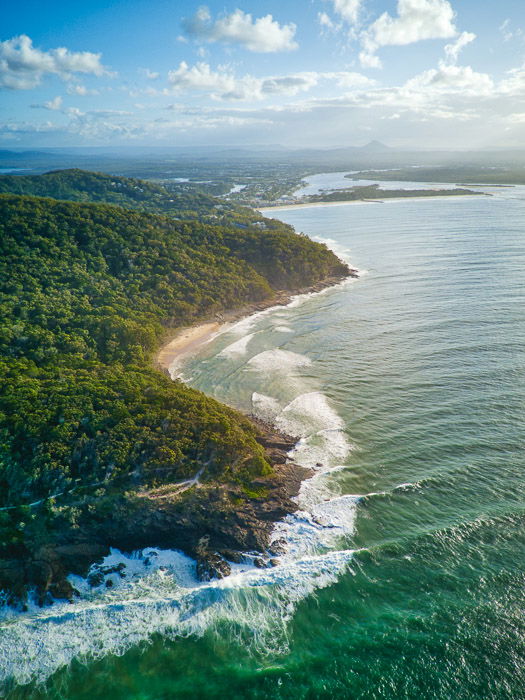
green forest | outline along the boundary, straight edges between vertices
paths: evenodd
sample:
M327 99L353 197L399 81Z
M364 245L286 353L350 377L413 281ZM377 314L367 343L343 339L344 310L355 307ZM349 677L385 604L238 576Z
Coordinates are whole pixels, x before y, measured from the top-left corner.
M194 219L215 221L223 219L230 223L234 220L245 221L261 220L261 216L249 209L238 207L200 191L195 184L189 191L180 189L180 185L171 185L168 181L163 184L150 181L76 169L50 171L41 175L0 175L0 193L7 193L47 197L78 202L91 202L115 204L122 207L161 214L180 219Z
M170 210L173 218L151 213L165 206L163 190L144 182L75 171L32 177L0 178L4 190L10 181L14 190L79 200L107 198L122 205L72 202L20 194L0 194L0 384L0 559L24 558L68 528L77 528L79 518L100 517L99 508L107 508L113 495L188 478L204 467L203 481L229 481L247 485L255 477L271 472L254 425L239 413L161 373L153 367L153 354L172 329L252 301L271 298L277 290L303 288L331 275L347 275L348 269L326 248L275 220L266 220L247 210L229 210L211 197L203 219L198 212L203 200L193 195ZM210 207L222 206L220 222L209 224ZM123 182L117 193L110 182ZM191 212L186 220L174 215ZM93 180L101 185L90 190Z

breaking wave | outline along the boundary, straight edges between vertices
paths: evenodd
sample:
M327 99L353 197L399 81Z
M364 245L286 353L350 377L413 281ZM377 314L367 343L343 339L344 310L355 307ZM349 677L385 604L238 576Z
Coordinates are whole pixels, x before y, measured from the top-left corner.
M116 581L110 592L103 586L101 592L89 590L77 578L76 585L85 590L81 601L73 605L62 603L12 619L2 625L0 651L0 681L11 679L20 684L36 681L41 682L76 657L99 658L109 654L120 654L157 632L171 639L227 628L229 635L249 638L252 648L263 653L285 651L287 647L287 625L298 603L317 589L330 585L344 572L352 556L352 550L303 557L272 569L241 568L223 580L200 583L195 578L194 562L180 552L149 549L131 558L114 551L109 560L123 564L129 576L124 583Z
M232 343L223 349L218 355L218 357L233 358L231 357L241 356L245 355L248 349L248 346L254 335L254 333L250 333L242 337L238 340Z
M289 351L280 349L273 349L264 351L256 355L249 360L247 365L255 369L264 372L274 372L287 373L295 368L308 366L312 364L311 360L306 356Z

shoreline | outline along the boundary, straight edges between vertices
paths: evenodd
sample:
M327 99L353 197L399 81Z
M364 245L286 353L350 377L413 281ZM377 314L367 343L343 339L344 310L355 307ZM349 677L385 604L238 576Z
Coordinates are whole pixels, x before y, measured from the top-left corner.
M387 197L384 199L369 199L349 200L302 203L287 204L272 206L252 207L257 211L265 215L273 211L291 210L312 207L326 207L348 205L371 204L371 203L384 204L391 202L395 202L419 200L429 201L443 199L451 200L452 199L457 200L466 199L483 195L488 196L493 196L489 193L472 193L474 194L456 195L443 195L400 197Z
M212 501L208 506L211 520L206 528L207 545L203 551L200 540L194 538L195 523L188 529L188 518L171 517L161 509L157 514L156 527L160 526L157 535L161 546L180 549L197 560L197 572L202 581L231 574L231 562L241 561L247 552L256 555L255 565L262 568L276 566L285 542L281 539L272 545L271 536L275 526L297 510L298 506L294 499L298 496L302 483L314 475L314 470L295 463L287 456L301 438L284 433L275 426L253 415L243 414L257 429L256 441L263 447L267 462L271 465L273 473L253 479L252 486L266 492L265 498L251 497L246 501L241 490L233 485L216 485ZM192 354L233 323L264 311L287 305L297 297L321 292L358 276L357 270L348 267L348 274L328 277L311 286L294 290L280 290L274 297L223 312L215 317L178 330L173 337L160 348L155 357L155 366L175 380L174 368L185 358ZM213 514L216 505L225 494L238 496L238 503L233 511ZM132 550L151 545L150 541L138 542L134 528ZM161 534L167 529L171 536L163 543ZM215 522L218 516L222 522Z
M349 267L349 274L344 276L332 276L324 279L311 286L294 290L279 290L274 297L256 302L249 303L244 306L218 313L214 317L199 321L192 325L176 329L173 335L168 337L154 356L154 366L174 379L171 370L189 356L193 354L233 323L270 309L288 305L295 297L320 292L331 287L334 287L349 278L358 278L358 271Z

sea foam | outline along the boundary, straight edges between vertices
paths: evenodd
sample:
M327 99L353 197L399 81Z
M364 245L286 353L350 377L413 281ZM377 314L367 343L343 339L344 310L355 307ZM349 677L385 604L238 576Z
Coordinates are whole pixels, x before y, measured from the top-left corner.
M287 646L287 624L299 602L315 590L331 584L343 573L354 554L348 550L301 558L271 569L254 569L207 583L198 583L194 577L194 563L182 553L148 549L147 553L153 571L140 575L139 569L144 566L144 556L132 558L113 552L111 558L125 562L133 573L130 580L115 589L95 590L73 605L58 603L30 616L21 616L0 628L0 681L4 682L10 678L22 685L32 680L41 681L76 657L97 658L110 654L120 654L157 632L169 638L214 632L227 627L231 635L250 639L251 646L263 653L284 651Z
M290 402L276 418L276 426L290 434L303 437L322 430L333 429L340 430L344 427L344 423L337 413L332 409L324 395L320 392L309 392L300 395Z
M246 354L249 344L255 334L253 333L249 333L224 348L217 356L226 358L230 359L238 356L242 356Z
M299 367L306 367L312 364L311 360L306 356L290 351L279 349L274 349L261 352L250 359L247 364L252 368L264 372L273 372L288 373L289 371Z

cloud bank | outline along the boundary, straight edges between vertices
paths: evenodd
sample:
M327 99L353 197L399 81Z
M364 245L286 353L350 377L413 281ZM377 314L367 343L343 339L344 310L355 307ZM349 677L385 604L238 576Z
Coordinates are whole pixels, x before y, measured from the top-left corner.
M306 92L323 81L335 81L338 87L348 88L369 86L374 82L362 74L348 71L330 72L306 71L283 76L256 77L250 74L238 77L224 66L215 71L206 62L199 62L190 67L184 60L176 70L168 72L168 81L172 92L177 93L201 92L219 100L257 101L272 96L294 96L302 92Z

